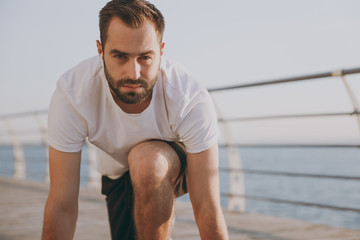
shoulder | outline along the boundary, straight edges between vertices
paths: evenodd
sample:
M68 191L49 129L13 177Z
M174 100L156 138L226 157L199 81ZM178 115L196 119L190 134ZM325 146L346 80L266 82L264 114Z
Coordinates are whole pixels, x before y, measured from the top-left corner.
M169 120L173 125L173 131L177 132L184 119L188 118L195 119L195 117L190 117L196 114L206 112L212 108L212 100L207 90L202 86L194 75L181 65L179 64L165 59L162 63L161 67L164 97L166 104ZM197 119L199 120L204 117L209 116L206 114Z
M57 82L57 86L53 94L52 101L53 102L52 106L64 105L64 107L69 107L73 108L77 111L83 113L87 112L95 106L101 102L103 85L102 77L104 73L101 62L99 56L95 56L84 61L78 64L78 65L64 73Z
M189 100L199 95L206 94L206 89L201 85L196 77L182 65L168 59L162 59L161 68L161 73L163 74L162 79L163 79L165 95L167 95L170 97L178 97L182 99L186 98L185 99Z
M90 58L83 61L76 66L69 70L64 73L60 78L58 82L58 86L64 90L67 91L75 91L91 83L99 73L102 68L101 62L99 56L95 56Z

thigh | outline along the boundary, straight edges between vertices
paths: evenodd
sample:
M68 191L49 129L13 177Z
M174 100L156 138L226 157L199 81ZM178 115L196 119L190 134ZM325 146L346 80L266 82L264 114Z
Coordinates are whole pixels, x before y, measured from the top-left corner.
M128 171L119 178L114 180L104 176L102 178L102 194L106 195L106 199L107 207L112 239L135 239L135 227L133 215L133 187L131 183L130 173ZM172 173L174 176L174 192L177 198L187 192L186 163L186 155L184 146L180 143L164 141L157 141L161 144L157 143L142 145L152 148L159 148L164 150L169 153L172 159L170 163L175 166L171 167L171 168L176 170ZM175 156L171 155L175 154Z
M106 195L106 200L111 233L112 240L116 240L121 239L128 240L135 239L135 228L133 214L133 191L129 174L129 172L125 172L120 178L114 180L109 178L105 176L102 177L102 194Z

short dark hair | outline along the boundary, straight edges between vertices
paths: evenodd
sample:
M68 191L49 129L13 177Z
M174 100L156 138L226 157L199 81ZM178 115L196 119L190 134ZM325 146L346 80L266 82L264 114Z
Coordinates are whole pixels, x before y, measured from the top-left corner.
M112 0L105 5L101 10L99 14L100 39L103 46L103 48L107 39L107 31L109 27L110 22L113 17L118 17L127 25L133 28L140 28L146 20L150 20L154 25L155 28L159 36L161 42L165 26L165 22L163 16L159 10L152 4L147 1L143 0Z

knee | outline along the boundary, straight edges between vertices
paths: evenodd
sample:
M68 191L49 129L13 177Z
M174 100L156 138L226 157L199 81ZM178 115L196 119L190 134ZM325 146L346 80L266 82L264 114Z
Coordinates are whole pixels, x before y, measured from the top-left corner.
M168 153L168 147L170 146L163 142L159 141L150 141L136 145L130 152L128 157L131 180L134 188L136 189L138 187L149 189L156 188L161 185L163 181L167 181L169 178L168 174L171 160L172 154Z

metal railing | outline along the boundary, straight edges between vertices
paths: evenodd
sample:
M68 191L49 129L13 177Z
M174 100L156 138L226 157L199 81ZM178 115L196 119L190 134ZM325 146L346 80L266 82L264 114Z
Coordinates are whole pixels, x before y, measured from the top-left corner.
M229 198L228 210L234 210L245 211L245 200L248 199L254 200L289 204L303 206L308 206L331 209L334 210L351 211L360 213L360 208L348 208L322 204L298 201L291 201L282 199L278 199L259 196L251 196L245 193L245 179L244 174L256 174L278 176L310 178L319 178L336 179L356 181L360 181L360 177L352 176L341 176L299 173L265 171L244 169L242 166L239 147L253 147L257 148L264 147L321 147L332 148L337 147L356 148L360 148L360 142L356 144L331 144L327 143L321 144L305 144L301 143L295 144L239 144L233 141L233 133L227 125L228 123L241 122L274 120L279 119L293 119L319 117L350 116L355 116L357 120L357 124L360 132L360 107L355 95L348 82L345 76L347 75L360 73L360 68L354 68L316 74L266 81L262 81L237 85L208 89L211 94L218 92L231 90L244 89L262 86L289 83L334 77L341 78L352 105L354 111L348 112L339 112L281 115L273 115L250 117L241 117L224 119L221 115L221 110L218 106L217 111L219 115L219 124L223 125L223 131L226 143L219 146L227 148L228 156L229 168L219 170L229 172L230 178L230 192L223 192L220 194Z
M222 117L221 108L217 107L219 122L226 142L219 145L227 150L227 155L228 167L220 169L221 172L227 172L229 176L229 192L222 192L222 196L228 197L229 200L227 208L231 210L245 211L245 200L248 199L262 201L290 204L304 206L310 206L329 209L347 211L360 212L360 209L343 207L314 203L298 201L292 201L259 196L252 196L245 193L245 179L244 174L258 174L272 176L281 176L301 178L335 179L342 180L360 181L360 177L354 176L327 175L257 170L245 169L242 167L241 154L241 147L314 147L335 147L360 148L360 143L350 144L299 144L252 144L239 144L234 139L234 133L228 123L235 123L264 121L282 119L308 118L315 117L352 116L356 117L358 126L360 132L360 108L353 91L347 81L345 77L347 75L360 73L360 68L355 68L331 72L289 78L251 83L218 88L208 89L211 95L224 91L242 89L246 89L260 86L273 85L333 77L342 79L354 111L346 112L338 112L320 113L284 115L272 115L252 117L236 117L226 119ZM41 116L46 116L48 110L42 110L23 113L0 115L0 122L3 122L6 130L0 131L0 136L7 136L13 148L14 156L14 168L13 177L22 179L26 178L26 163L22 143L19 137L25 135L30 135L39 134L46 153L48 147L46 139L46 124L41 120ZM99 188L100 184L100 179L96 169L94 149L88 143L88 150L89 172L88 177L89 187ZM37 123L37 128L17 130L13 127L12 122L15 119L25 118L23 117L33 117Z

